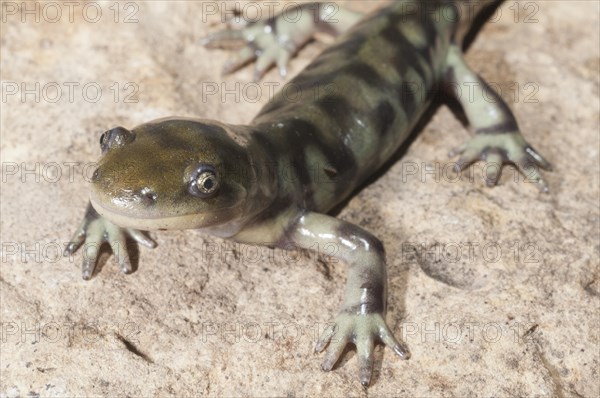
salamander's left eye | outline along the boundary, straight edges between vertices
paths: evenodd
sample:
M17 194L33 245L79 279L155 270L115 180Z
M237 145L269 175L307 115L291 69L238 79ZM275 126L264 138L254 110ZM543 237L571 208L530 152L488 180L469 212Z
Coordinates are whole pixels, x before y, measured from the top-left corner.
M200 165L192 175L189 187L189 192L194 195L204 198L211 196L216 193L219 187L219 180L215 169L211 166L205 165Z
M100 139L100 144L102 153L106 153L110 149L123 146L131 142L135 139L135 133L126 129L122 127L116 127L103 133Z

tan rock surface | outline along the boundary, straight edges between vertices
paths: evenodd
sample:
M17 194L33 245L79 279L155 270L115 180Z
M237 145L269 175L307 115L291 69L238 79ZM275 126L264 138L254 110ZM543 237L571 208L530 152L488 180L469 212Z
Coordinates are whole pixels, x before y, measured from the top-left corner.
M73 22L65 5L58 3L63 16L57 21L49 3L40 3L40 21L4 8L1 43L2 105L0 150L2 155L0 307L2 325L0 347L0 396L146 396L239 395L338 396L365 395L358 382L355 352L351 349L333 373L320 371L321 356L312 354L316 329L331 320L339 304L345 279L344 264L327 264L308 254L290 258L280 251L263 250L261 261L253 261L255 250L189 231L155 233L158 249L141 249L139 270L131 275L121 275L112 257L103 258L100 270L90 282L82 281L78 270L81 254L65 260L57 253L79 222L87 199L86 166L99 157L99 133L116 125L131 127L154 118L176 115L210 118L232 123L247 123L268 99L268 82L283 83L273 70L260 85L261 100L253 102L250 67L222 80L219 71L228 54L224 51L206 51L196 41L218 27L219 16L203 17L203 2L159 2L91 3L83 15L83 2L74 8ZM469 61L489 80L500 84L528 140L554 163L555 172L545 174L552 193L543 196L507 168L498 188L486 188L479 177L454 182L419 173L448 164L447 151L467 139L470 134L445 106L438 109L403 158L353 198L338 216L374 232L387 246L389 269L389 324L410 346L413 357L407 362L396 359L389 349L376 351L376 373L368 394L379 396L522 396L599 397L599 118L599 2L590 1L536 1L503 4L499 21L485 25L469 52ZM292 62L290 72L295 74L325 47L324 41L311 44ZM241 98L202 95L210 82L241 92ZM378 3L353 1L349 6L358 10L376 9ZM23 93L21 84L33 89L38 81L40 97ZM102 4L102 17L95 23L94 4ZM103 94L94 102L96 83ZM135 90L137 102L125 101ZM56 101L56 86L63 91ZM127 16L138 22L123 23ZM74 86L72 102L68 85Z

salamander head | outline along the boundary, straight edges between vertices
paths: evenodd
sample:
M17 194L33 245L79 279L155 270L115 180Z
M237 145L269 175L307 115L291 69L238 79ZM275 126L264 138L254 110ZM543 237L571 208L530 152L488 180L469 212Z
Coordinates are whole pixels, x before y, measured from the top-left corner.
M225 129L230 127L217 122L186 119L162 119L139 126L131 131L121 127L114 128L103 134L100 141L103 156L92 178L91 202L96 211L119 226L145 230L207 228L233 223L243 217L246 201L253 188L255 179L247 173L252 171L245 149L230 138Z

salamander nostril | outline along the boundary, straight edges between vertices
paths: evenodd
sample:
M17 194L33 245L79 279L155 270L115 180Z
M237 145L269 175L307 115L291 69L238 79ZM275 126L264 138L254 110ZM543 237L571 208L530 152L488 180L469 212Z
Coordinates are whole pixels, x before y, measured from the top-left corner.
M140 196L143 202L147 204L151 204L155 203L157 199L157 195L152 189L148 188L143 188L140 192Z
M100 173L99 169L97 169L93 172L91 180L92 182L96 182L99 178L100 177Z

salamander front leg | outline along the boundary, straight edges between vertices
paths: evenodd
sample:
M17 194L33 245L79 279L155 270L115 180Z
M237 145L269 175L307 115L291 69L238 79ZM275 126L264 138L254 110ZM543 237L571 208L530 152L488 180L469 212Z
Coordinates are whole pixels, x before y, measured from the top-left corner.
M314 249L315 244L320 248L333 246L335 250L334 256L345 262L349 268L343 303L334 322L335 326L328 327L316 344L315 351L320 352L328 347L322 367L325 371L331 370L342 354L347 344L352 343L356 345L359 363L359 378L362 385L366 386L370 383L373 366L373 354L375 341L378 340L393 349L395 353L404 359L408 359L410 355L406 346L395 338L385 320L387 294L386 289L386 270L384 249L382 243L374 236L357 226L323 214L309 212L302 215L286 234L293 244L301 248Z
M134 241L150 248L156 247L156 242L138 230L129 228L121 228L110 222L98 214L89 202L83 220L64 250L63 255L68 256L74 254L82 245L84 249L82 268L82 275L83 279L88 280L92 277L99 254L100 246L105 243L109 243L123 273L131 273L132 269L131 262L126 249L127 242L127 238L133 239Z
M522 174L526 176L528 180L535 183L542 192L547 192L548 188L539 171L539 167L551 171L551 164L526 142L520 132L516 119L502 98L494 92L484 80L471 70L464 60L462 52L457 46L451 46L448 57L447 83L462 86L479 82L482 88L481 92L477 92L474 100L468 96L456 96L461 104L469 121L475 130L476 134L472 139L452 152L452 156L461 155L457 163L457 171L461 170L470 164L478 160L485 160L490 167L487 167L486 183L489 187L495 185L500 177L502 165L509 163L514 164Z
M209 48L228 47L233 43L245 43L244 47L232 58L227 62L223 69L224 74L231 73L256 60L256 65L254 79L259 80L273 65L277 65L282 78L287 74L287 65L289 61L297 52L303 46L312 38L315 32L322 30L337 34L343 33L355 24L362 18L363 14L344 9L331 2L329 3L308 3L299 5L286 10L286 12L265 20L249 24L241 29L237 30L229 28L212 34L202 40L202 44Z

